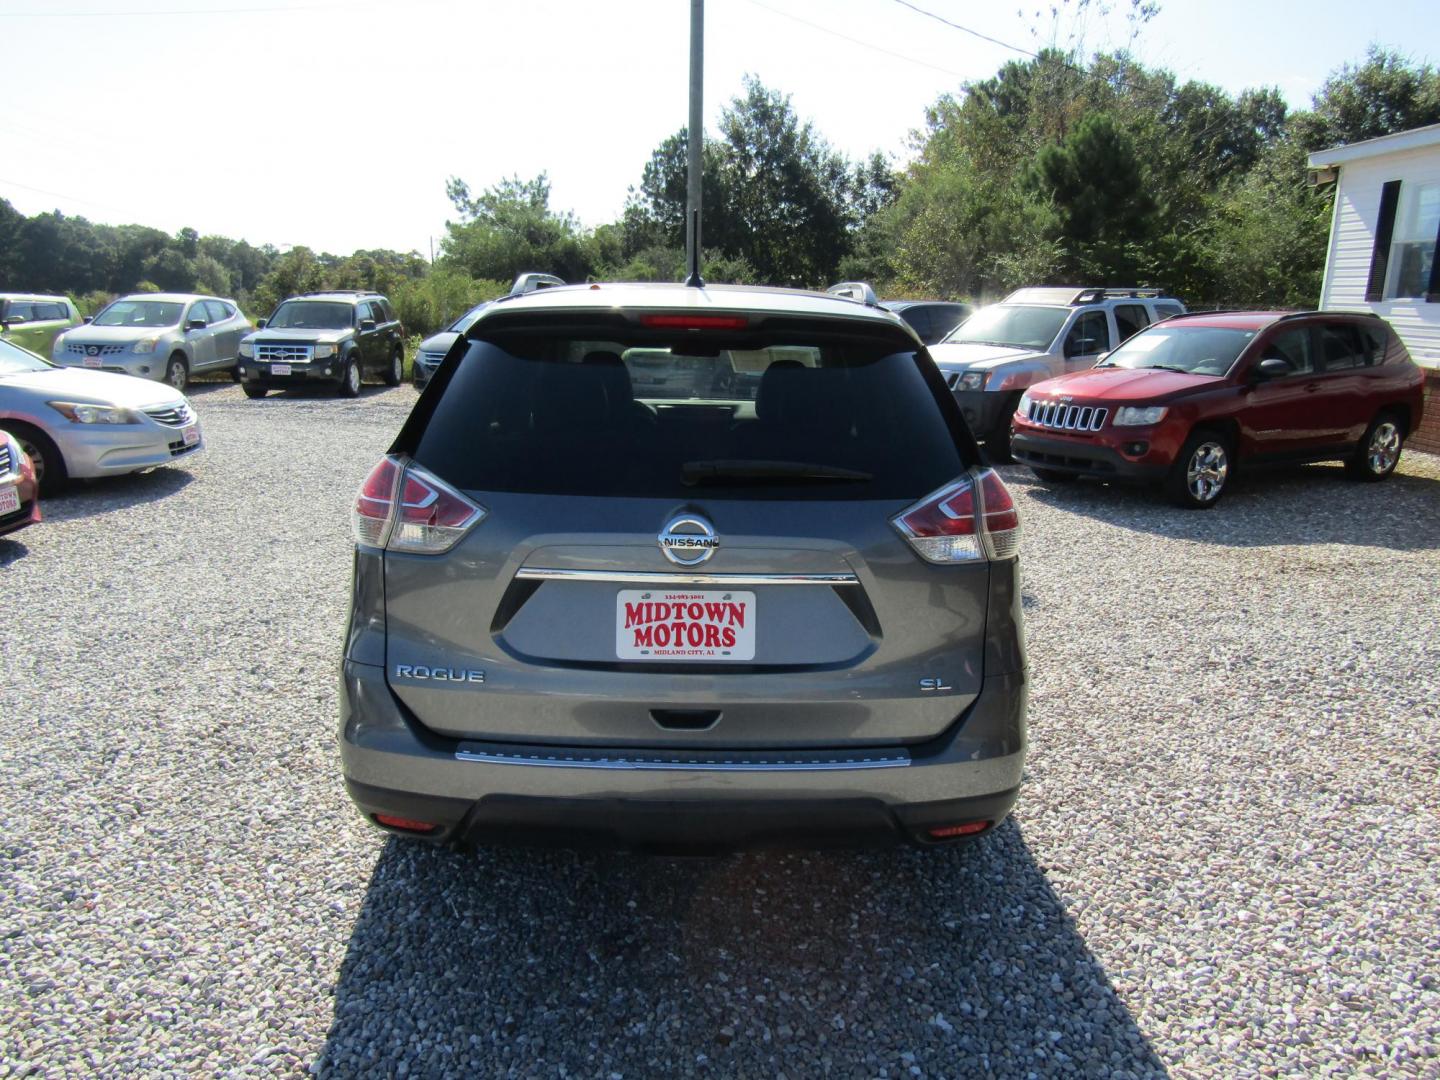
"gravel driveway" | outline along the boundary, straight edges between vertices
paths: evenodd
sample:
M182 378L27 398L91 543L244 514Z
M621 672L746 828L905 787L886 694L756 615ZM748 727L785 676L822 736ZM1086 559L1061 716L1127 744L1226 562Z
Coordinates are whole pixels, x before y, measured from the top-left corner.
M349 570L348 508L355 488L405 417L413 390L368 390L360 401L283 396L250 403L230 384L194 387L211 450L189 467L90 485L46 504L47 522L0 543L0 1076L145 1073L469 1076L655 1076L1440 1075L1440 460L1409 454L1392 483L1355 486L1329 466L1245 478L1214 513L1178 512L1139 492L1035 486L1022 469L1005 470L1024 512L1026 599L1034 681L1030 770L1014 819L982 844L949 853L759 854L700 861L506 850L459 858L386 838L357 819L338 782L335 677Z

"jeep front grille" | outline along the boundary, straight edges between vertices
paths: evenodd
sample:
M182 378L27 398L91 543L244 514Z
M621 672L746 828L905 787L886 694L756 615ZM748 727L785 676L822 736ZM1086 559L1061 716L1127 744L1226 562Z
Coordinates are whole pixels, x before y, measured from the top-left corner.
M19 471L16 467L16 463L12 461L10 451L8 446L5 442L0 442L0 477L8 476L12 471Z
M303 345L267 344L256 344L255 359L260 362L299 363L307 363L311 361L313 354L313 346Z
M422 351L418 353L417 360L423 366L430 368L437 367L444 358L446 354L442 352Z
M1028 419L1037 426L1059 430L1085 432L1099 431L1102 427L1108 415L1108 408L1070 405L1058 402L1030 401Z
M180 427L189 424L194 418L194 412L183 402L173 406L164 406L147 408L143 410L147 416L159 423L167 426Z

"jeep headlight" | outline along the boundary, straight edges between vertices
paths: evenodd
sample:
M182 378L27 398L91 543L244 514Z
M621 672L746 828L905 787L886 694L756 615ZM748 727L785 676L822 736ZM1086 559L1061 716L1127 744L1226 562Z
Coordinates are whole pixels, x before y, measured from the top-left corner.
M1157 406L1146 407L1124 406L1118 409L1113 420L1113 426L1137 426L1152 425L1161 421L1169 410L1165 407Z
M960 375L955 384L955 390L973 391L983 390L988 378L989 372L965 372Z
M140 423L139 419L133 411L124 408L106 405L52 401L47 404L72 422L83 424L104 424L119 425Z
M246 358L253 358L254 354L254 347L253 343L246 341L242 341L239 345L238 350L239 356Z
M314 354L316 360L329 358L335 355L337 350L337 343L325 342L316 343Z
M153 352L158 342L158 338L152 337L141 339L135 342L131 351L138 354L147 354Z

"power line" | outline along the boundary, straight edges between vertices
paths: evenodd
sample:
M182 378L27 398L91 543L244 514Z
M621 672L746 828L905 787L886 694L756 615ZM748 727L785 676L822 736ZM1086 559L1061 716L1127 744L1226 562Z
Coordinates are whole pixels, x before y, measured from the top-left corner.
M954 29L961 31L977 38L1004 48L1037 59L1037 54L1032 51L1013 45L970 28L951 21L939 15L919 7L907 0L896 0L894 1L911 10L935 20Z
M48 196L70 202L80 203L104 208L120 213L131 213L128 211L111 204L69 195L27 185L0 177L0 185L5 185L34 193Z
M218 15L264 13L279 13L297 11L335 10L335 5L308 5L292 6L279 6L249 7L238 8L160 9L141 10L37 11L0 12L0 18L81 18Z
M772 7L757 0L746 0L753 6L758 7L777 15L854 44L916 65L928 68L961 79L967 77L962 73L887 49L869 42L841 33L823 25L799 17Z

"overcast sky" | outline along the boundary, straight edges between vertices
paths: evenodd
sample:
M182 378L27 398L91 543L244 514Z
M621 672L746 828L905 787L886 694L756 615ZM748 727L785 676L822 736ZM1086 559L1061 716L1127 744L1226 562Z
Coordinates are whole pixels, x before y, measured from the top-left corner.
M360 247L428 251L451 212L443 184L456 174L478 191L508 175L550 174L553 208L573 210L590 227L616 218L653 148L687 121L689 0L0 0L0 195L27 214L56 209L97 221L142 223L173 232L184 226L283 248L302 244L343 255ZM1022 54L943 24L894 0L707 0L705 112L710 129L747 72L786 94L832 145L856 159L878 149L902 162L928 103ZM1305 107L1329 71L1362 58L1368 42L1398 48L1417 60L1440 62L1440 25L1433 0L1309 0L1160 0L1162 10L1141 32L1134 49L1144 62L1233 90L1276 85L1294 107ZM1033 50L1051 40L1052 28L1016 12L1023 0L910 0L916 6L1019 49ZM1090 15L1082 25L1066 17L1061 32L1081 30L1089 50L1126 45L1124 20ZM1051 0L1024 0L1024 7L1049 9Z

